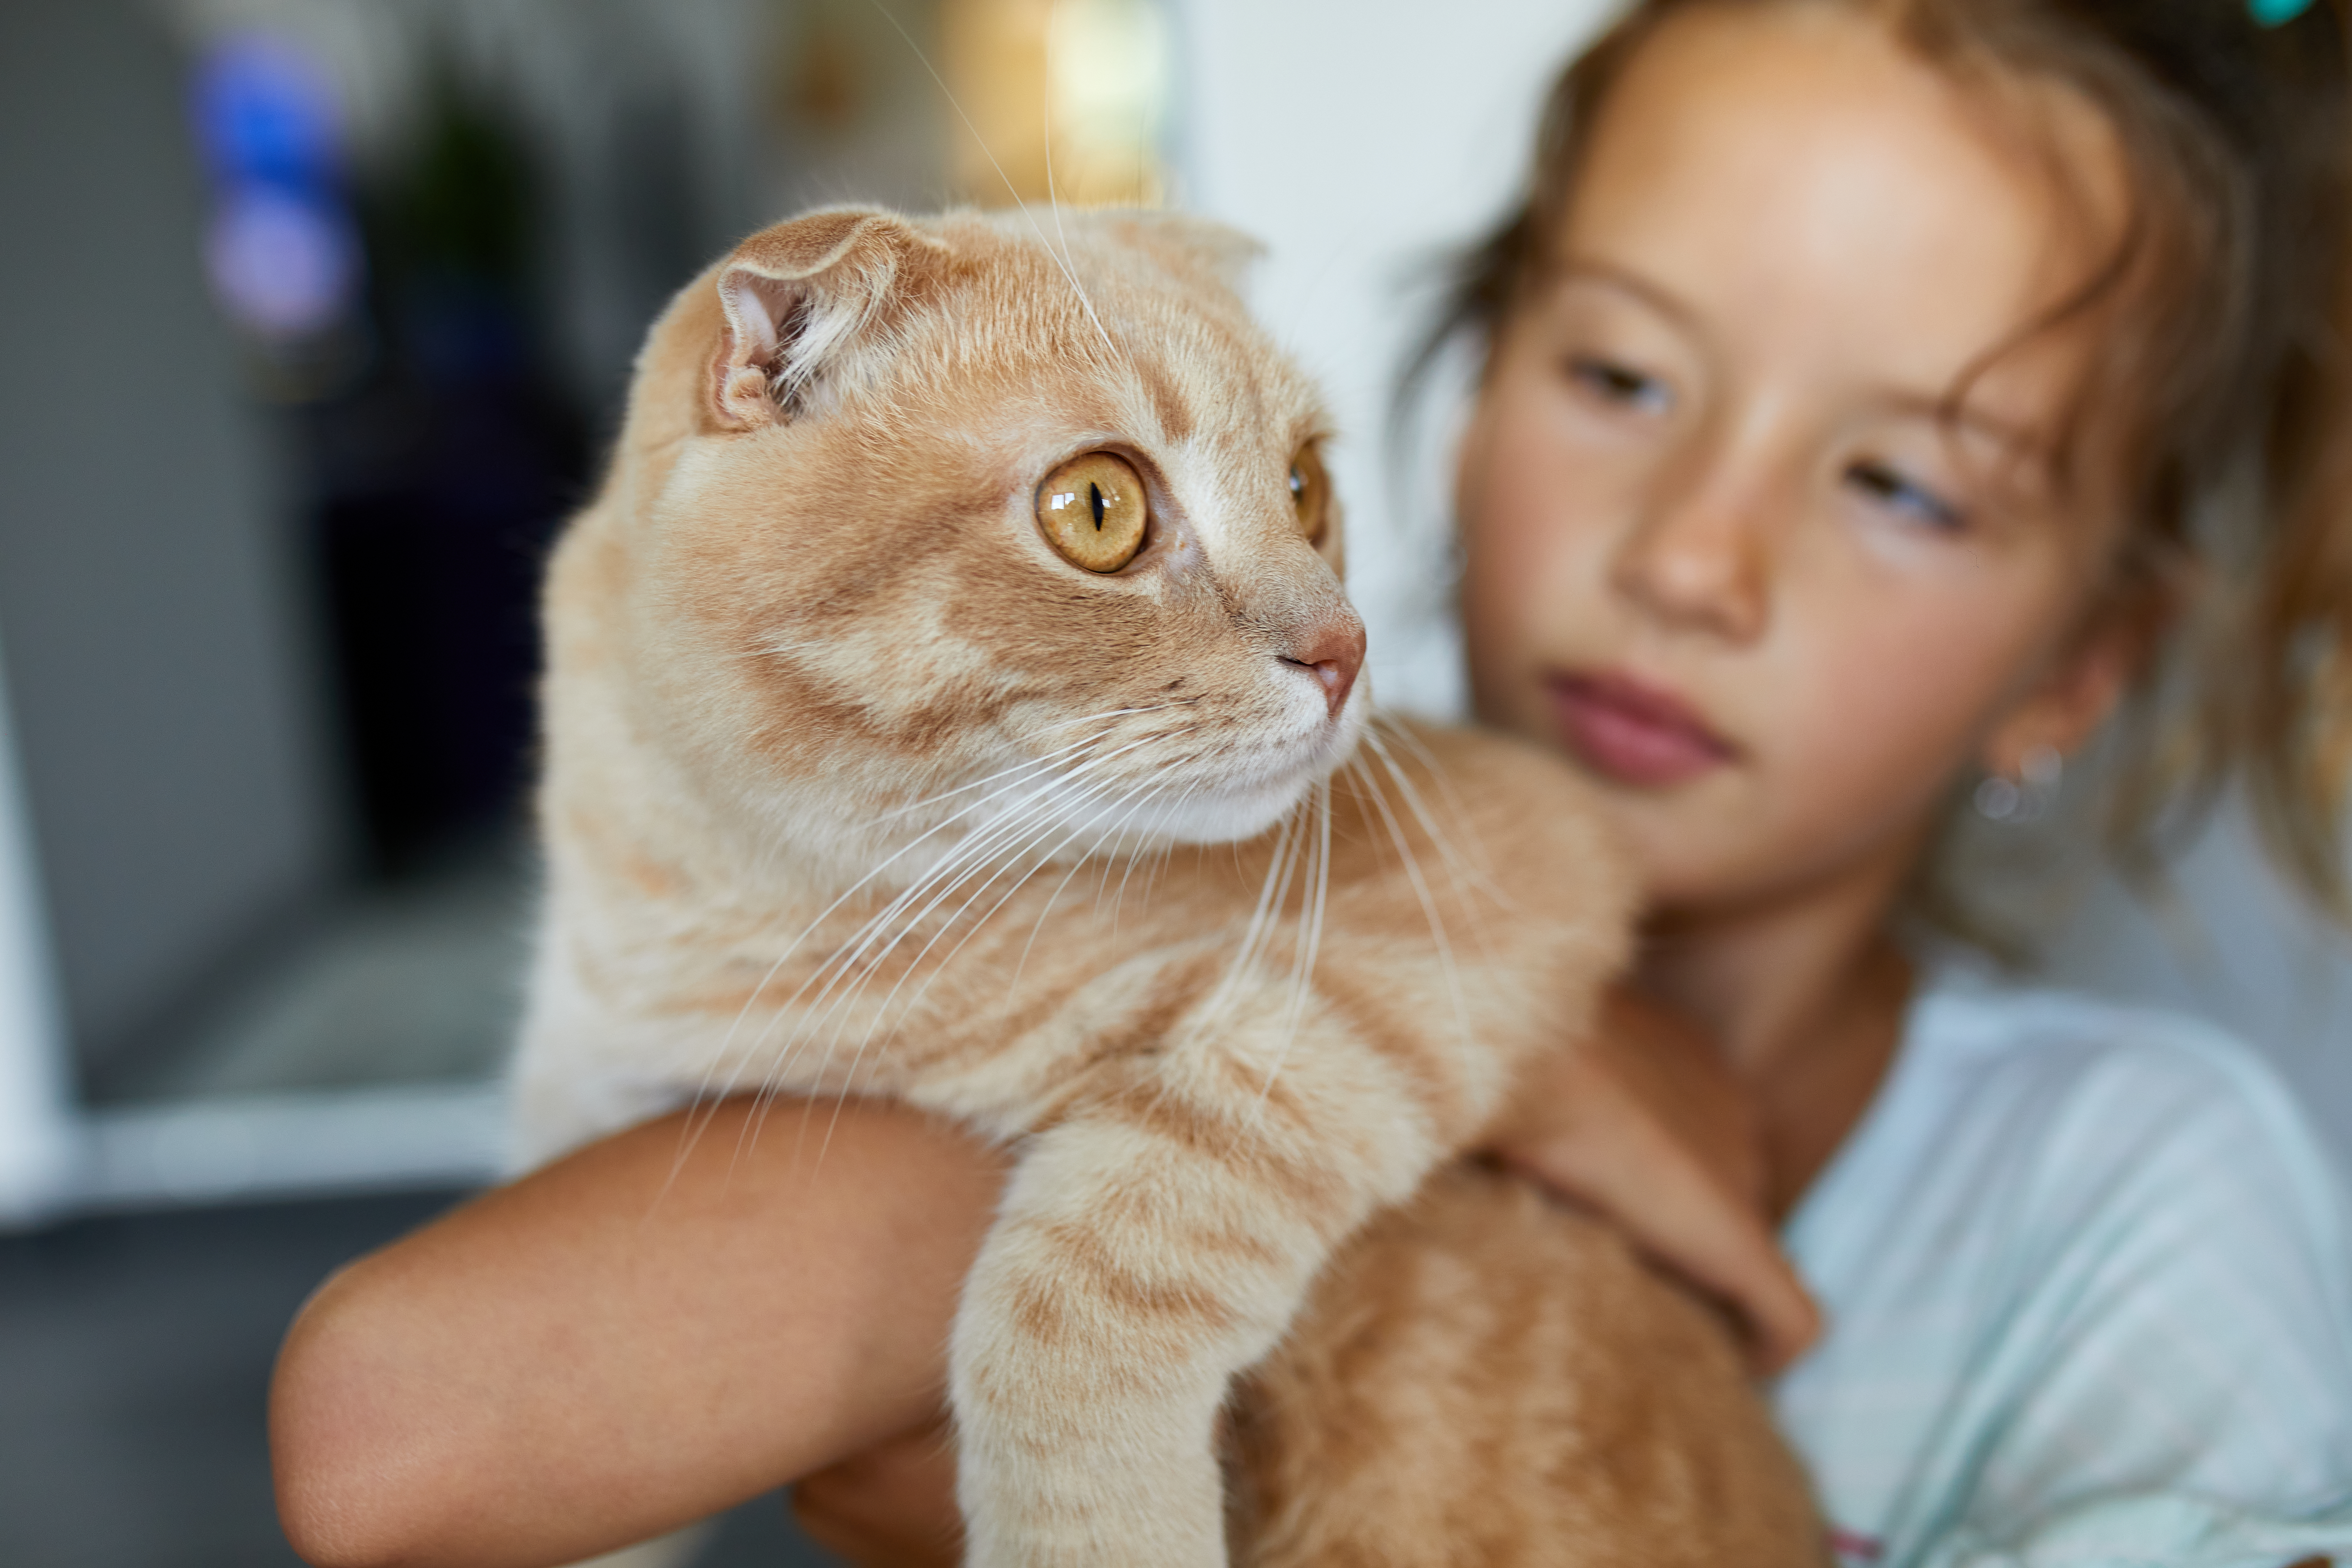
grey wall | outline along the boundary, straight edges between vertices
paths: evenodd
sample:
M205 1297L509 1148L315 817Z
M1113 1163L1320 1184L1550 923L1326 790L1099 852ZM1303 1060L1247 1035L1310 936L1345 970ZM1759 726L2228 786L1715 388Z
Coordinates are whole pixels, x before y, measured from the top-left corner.
M185 130L181 66L148 11L128 0L8 0L0 9L0 636L69 1026L86 1054L101 1054L130 1039L208 969L333 878L340 850L314 695L317 661L299 613L279 496L272 493L266 427L243 398L235 349L206 296L197 260L203 191Z

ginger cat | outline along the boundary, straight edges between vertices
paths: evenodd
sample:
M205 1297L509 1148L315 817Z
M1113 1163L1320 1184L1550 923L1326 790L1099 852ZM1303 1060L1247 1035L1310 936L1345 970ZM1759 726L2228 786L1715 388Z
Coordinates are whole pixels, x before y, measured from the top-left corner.
M956 1118L1021 1152L961 1302L950 1357L969 1562L982 1568L1211 1568L1232 1558L1260 1564L1801 1563L1822 1560L1801 1473L1780 1447L1720 1324L1637 1265L1612 1235L1491 1175L1431 1173L1475 1140L1523 1061L1571 1037L1624 949L1632 889L1561 766L1516 742L1369 722L1360 622L1340 590L1340 523L1316 453L1328 428L1313 386L1255 329L1229 285L1251 247L1213 225L1150 215L1062 215L1052 241L1014 216L820 211L758 233L682 292L650 333L609 479L559 545L547 594L546 914L518 1073L520 1146L531 1163L696 1097L751 1090L893 1096ZM1230 1500L1217 1430L1235 1379L1257 1364L1232 1421Z

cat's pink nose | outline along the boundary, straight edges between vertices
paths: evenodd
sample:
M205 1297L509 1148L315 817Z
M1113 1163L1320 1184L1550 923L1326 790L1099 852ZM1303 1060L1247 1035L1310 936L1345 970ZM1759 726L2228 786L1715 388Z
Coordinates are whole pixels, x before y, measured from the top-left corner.
M1351 616L1325 621L1306 635L1293 653L1283 657L1284 662L1303 668L1315 676L1324 688L1328 713L1335 721L1343 710L1362 665L1366 648L1366 636L1361 624Z

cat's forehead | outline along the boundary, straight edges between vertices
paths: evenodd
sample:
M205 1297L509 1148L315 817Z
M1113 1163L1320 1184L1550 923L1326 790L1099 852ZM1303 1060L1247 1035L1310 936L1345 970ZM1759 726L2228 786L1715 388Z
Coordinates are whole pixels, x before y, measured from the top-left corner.
M1330 433L1320 391L1255 322L1223 269L1191 234L1150 215L1073 215L1061 232L1024 233L1021 214L942 220L956 259L936 308L935 321L960 341L961 357L980 371L1010 372L1014 384L1088 423L1114 423L1136 439L1281 448Z

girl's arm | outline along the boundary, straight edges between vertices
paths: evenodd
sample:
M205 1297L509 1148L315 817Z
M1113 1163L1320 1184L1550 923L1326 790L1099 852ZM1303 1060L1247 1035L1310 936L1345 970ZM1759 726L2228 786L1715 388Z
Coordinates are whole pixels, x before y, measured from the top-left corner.
M828 1542L869 1563L931 1561L953 1509L939 1436L947 1340L960 1288L993 1211L1003 1158L947 1126L887 1103L754 1105L723 1103L689 1144L682 1114L628 1131L474 1202L335 1276L299 1315L282 1352L271 1403L281 1517L298 1552L325 1568L513 1568L575 1560L652 1536L803 1477L803 1518ZM1738 1302L1776 1361L1810 1336L1812 1308L1776 1248L1759 1206L1751 1131L1705 1044L1619 1001L1596 1041L1568 1053L1530 1083L1501 1152L1612 1217L1662 1259Z
M380 1564L513 1565L569 1562L653 1536L859 1453L937 1415L953 1304L996 1200L1003 1165L984 1146L902 1107L851 1101L834 1122L831 1107L719 1105L688 1146L683 1115L629 1131L489 1194L334 1276L302 1310L284 1346L272 1394L271 1429L281 1517L298 1552L329 1568Z

